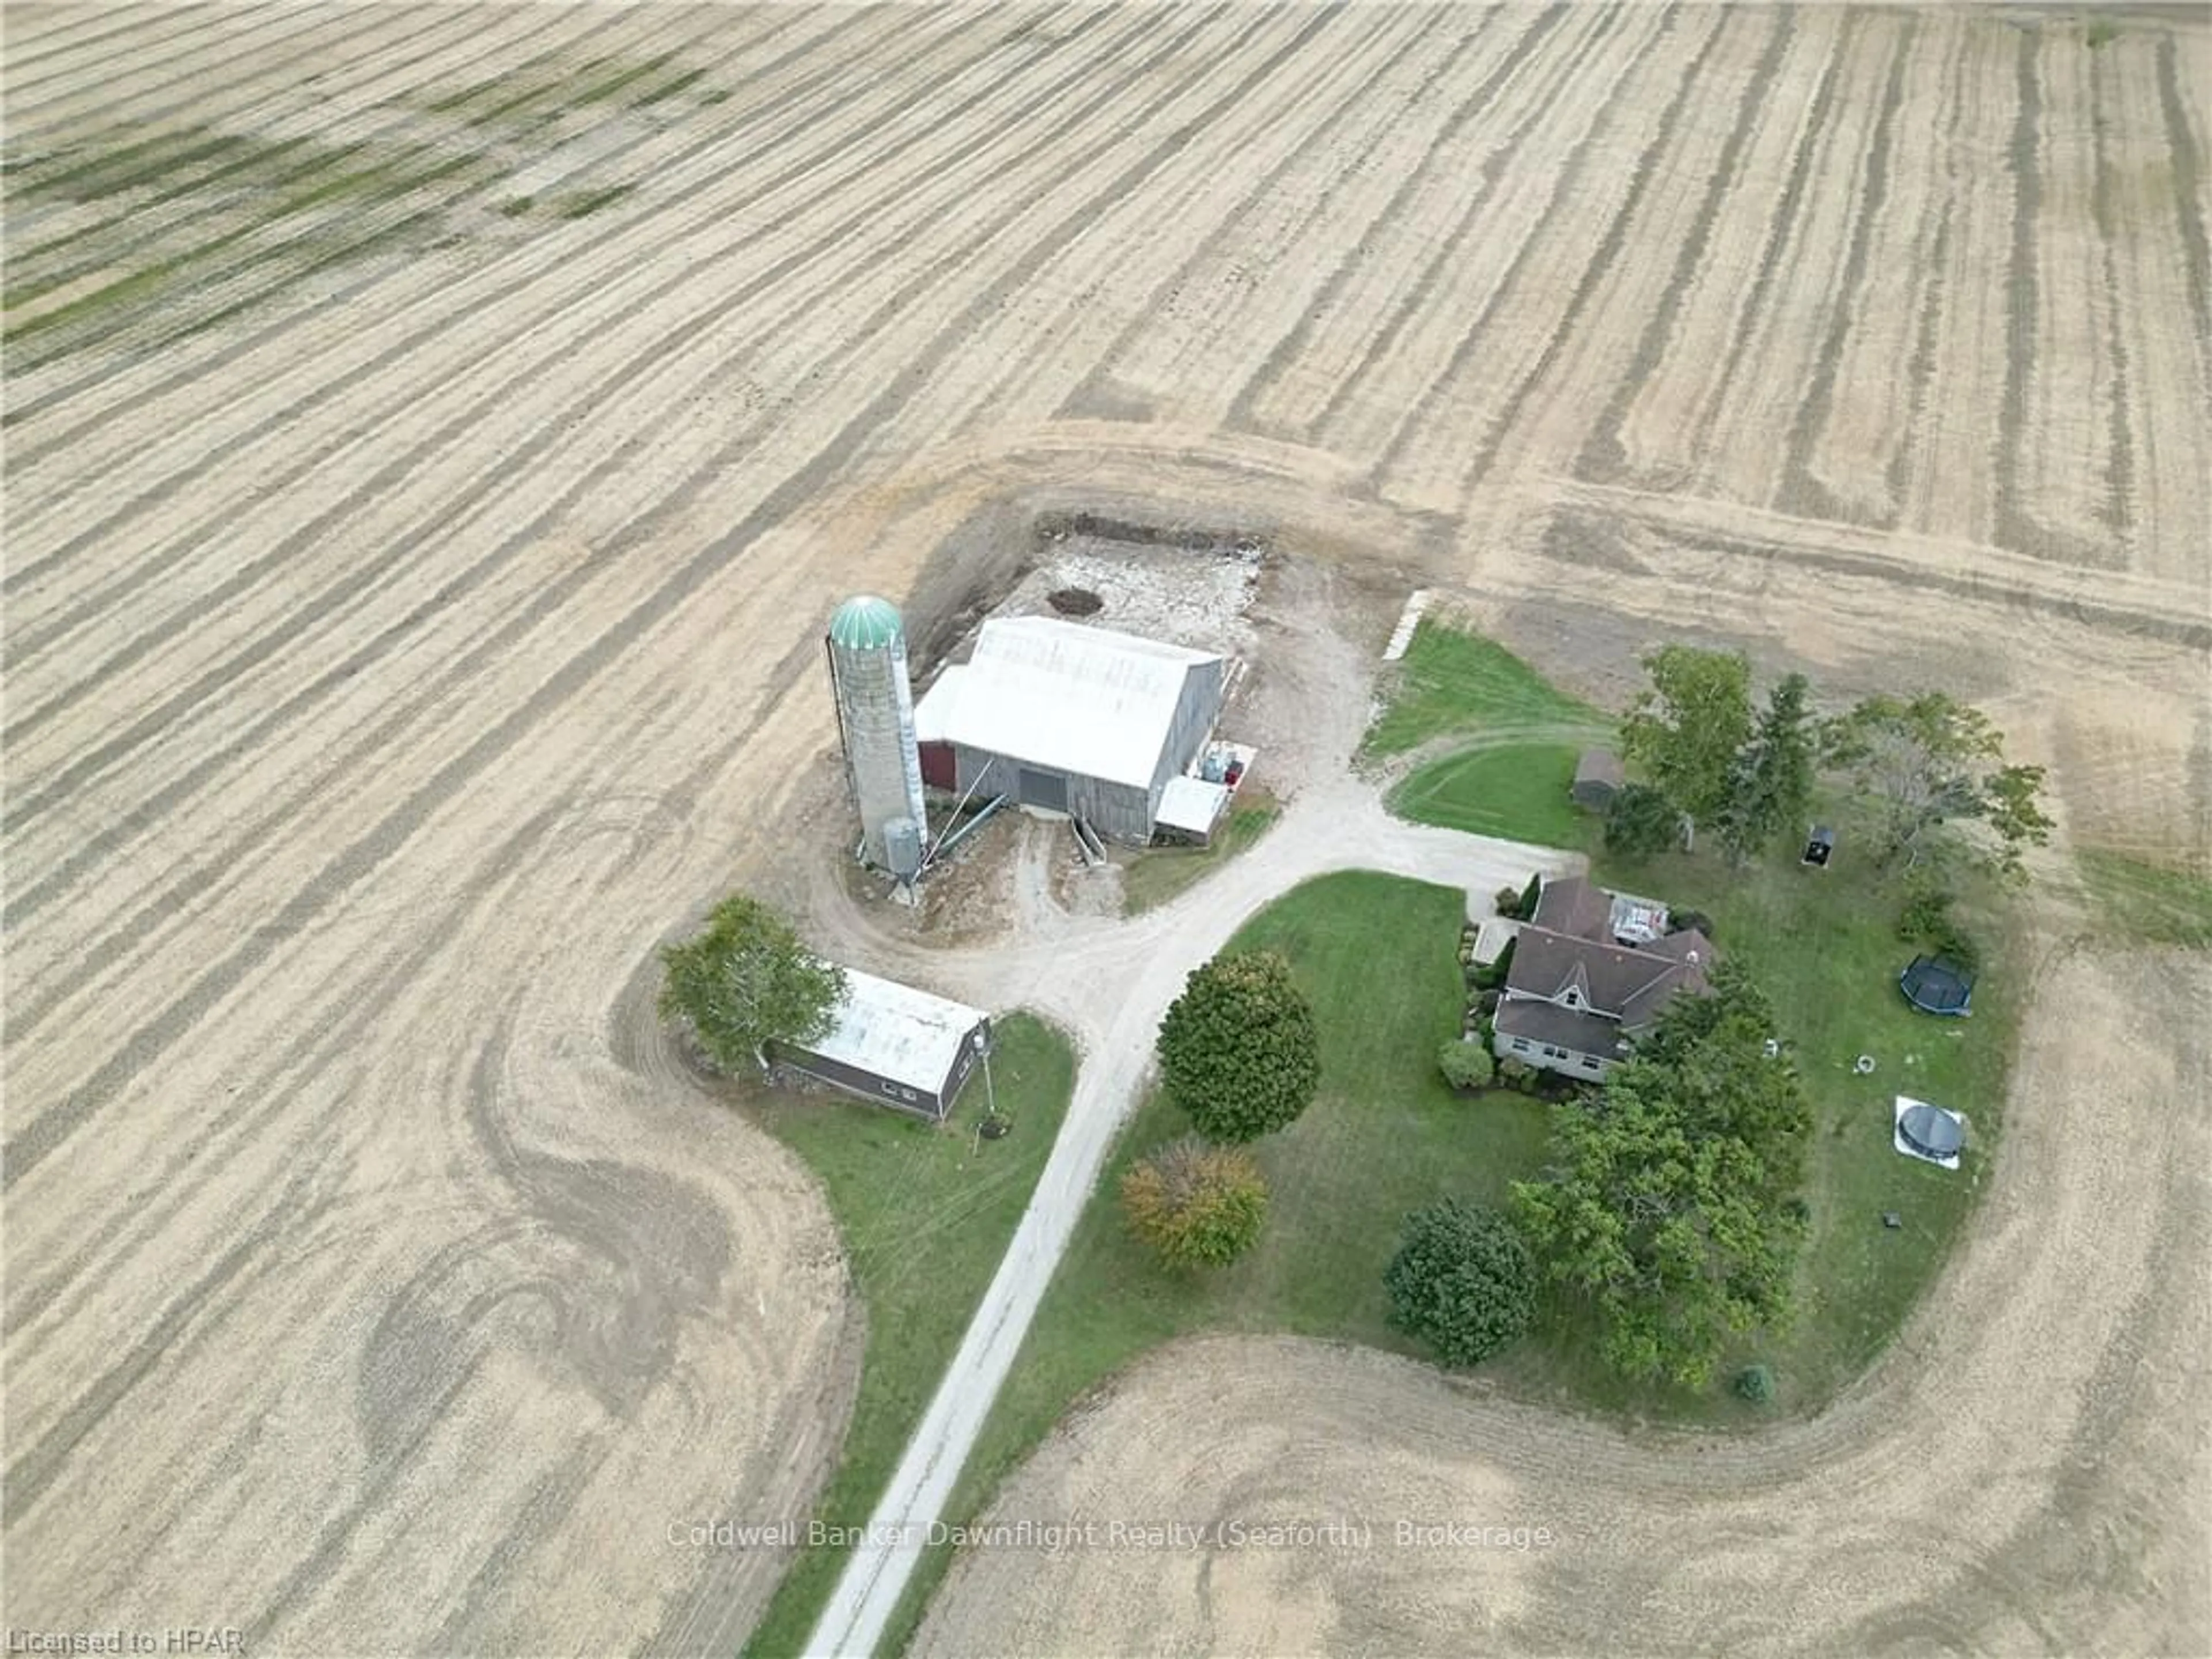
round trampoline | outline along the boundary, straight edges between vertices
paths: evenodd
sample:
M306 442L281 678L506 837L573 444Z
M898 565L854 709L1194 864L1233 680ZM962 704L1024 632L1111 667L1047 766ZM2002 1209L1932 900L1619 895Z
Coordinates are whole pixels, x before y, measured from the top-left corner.
M1966 968L1948 958L1923 955L1916 958L1899 976L1899 987L1907 1001L1923 1012L1942 1016L1961 1016L1969 1012L1974 976Z
M1909 1146L1927 1157L1941 1159L1955 1158L1963 1146L1963 1133L1960 1125L1948 1113L1923 1103L1908 1108L1898 1121L1898 1133Z

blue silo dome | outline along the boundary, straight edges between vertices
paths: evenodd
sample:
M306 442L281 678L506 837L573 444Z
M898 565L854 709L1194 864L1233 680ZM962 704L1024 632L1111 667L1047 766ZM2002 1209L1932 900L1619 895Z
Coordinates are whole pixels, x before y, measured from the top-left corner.
M829 623L828 636L830 643L848 649L883 649L899 643L904 635L898 611L886 600L874 595L859 595L839 605Z

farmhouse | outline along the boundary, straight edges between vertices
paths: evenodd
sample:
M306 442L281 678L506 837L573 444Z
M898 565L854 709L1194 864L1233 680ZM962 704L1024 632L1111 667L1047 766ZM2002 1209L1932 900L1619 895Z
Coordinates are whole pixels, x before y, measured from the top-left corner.
M1531 1066L1584 1078L1600 1077L1626 1054L1628 1040L1652 1022L1676 994L1708 992L1705 969L1714 959L1714 948L1703 933L1693 928L1667 934L1665 908L1650 901L1612 894L1579 877L1546 880L1533 918L1520 929L1494 1018L1494 1053Z
M1165 788L1198 754L1218 719L1225 689L1225 659L1221 656L1053 618L993 618L983 624L970 662L945 668L915 710L923 779L936 787L987 797L1004 795L1020 805L1075 817L1100 836L1141 846L1152 841Z
M845 990L827 1036L808 1044L772 1043L769 1054L775 1066L869 1101L885 1103L934 1120L945 1118L977 1060L988 1052L990 1042L989 1018L981 1012L898 983L848 969Z

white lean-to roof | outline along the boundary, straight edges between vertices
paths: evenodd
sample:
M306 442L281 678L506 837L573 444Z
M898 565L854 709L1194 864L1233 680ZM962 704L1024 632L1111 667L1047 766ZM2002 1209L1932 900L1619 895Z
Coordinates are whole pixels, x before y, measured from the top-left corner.
M994 618L984 623L970 663L944 672L916 709L917 731L928 741L947 741L1040 767L1140 787L1150 786L1191 668L1221 662L1218 655L1051 618Z
M835 1012L835 1023L827 1036L803 1046L808 1052L933 1095L943 1084L963 1043L986 1016L981 1012L917 989L851 969L845 970L846 993Z
M1228 787L1181 775L1169 779L1163 790L1156 820L1160 826L1200 835L1210 834L1230 796Z

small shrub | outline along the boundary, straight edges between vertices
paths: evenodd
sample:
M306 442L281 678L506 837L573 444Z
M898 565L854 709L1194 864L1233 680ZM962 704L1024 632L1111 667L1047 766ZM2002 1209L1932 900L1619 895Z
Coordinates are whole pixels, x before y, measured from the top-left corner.
M1470 1366L1492 1355L1524 1334L1534 1319L1536 1270L1519 1233L1504 1214L1448 1199L1407 1216L1399 1247L1384 1273L1395 1324L1427 1342L1449 1365Z
M1939 878L1919 872L1907 881L1897 922L1898 935L1907 941L1929 940L1949 926L1953 895Z
M1455 1089L1465 1091L1483 1087L1492 1081L1496 1070L1492 1055L1478 1042L1452 1040L1443 1043L1439 1054L1439 1068L1447 1083Z
M1496 988L1481 990L1476 999L1475 1010L1479 1015L1488 1017L1494 1013L1500 1000L1500 993Z
M2119 32L2118 25L2108 17L2098 17L2091 20L2085 27L2083 39L2087 48L2094 51L2109 44L2118 37Z
M1973 938L1954 921L1947 918L1943 925L1929 936L1928 942L1934 954L1948 958L1969 972L1977 971L1980 966L1979 948Z
M1255 1243L1264 1226L1267 1205L1266 1182L1250 1156L1237 1148L1210 1146L1193 1136L1170 1143L1131 1169L1121 1182L1121 1197L1132 1229L1171 1267L1224 1267L1243 1255Z
M1695 909L1685 909L1670 913L1668 933L1674 933L1693 930L1699 932L1709 940L1717 939L1714 922L1709 914Z
M1525 920L1525 915L1522 908L1522 890L1510 885L1499 888L1492 898L1496 913L1499 917L1510 920Z
M1495 1069L1496 1080L1504 1086L1525 1092L1528 1091L1537 1075L1536 1070L1520 1060L1510 1056L1498 1060Z
M1771 1402L1775 1395L1775 1382L1770 1369L1765 1364L1753 1364L1739 1372L1734 1381L1734 1392L1741 1398L1753 1404L1763 1406Z

